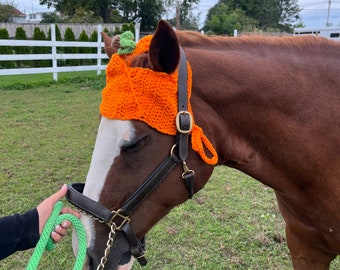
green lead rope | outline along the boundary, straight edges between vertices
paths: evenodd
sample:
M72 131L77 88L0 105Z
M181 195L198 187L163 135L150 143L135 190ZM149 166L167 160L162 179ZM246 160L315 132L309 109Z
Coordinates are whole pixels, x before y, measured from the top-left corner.
M82 222L78 218L71 214L65 214L59 215L63 205L61 201L58 201L54 207L51 215L47 221L43 229L42 233L31 258L26 269L27 270L36 270L38 266L45 249L49 251L55 248L53 241L50 236L55 227L63 221L67 220L71 222L77 234L78 240L78 252L75 264L73 270L81 270L83 266L85 260L86 254L86 234Z

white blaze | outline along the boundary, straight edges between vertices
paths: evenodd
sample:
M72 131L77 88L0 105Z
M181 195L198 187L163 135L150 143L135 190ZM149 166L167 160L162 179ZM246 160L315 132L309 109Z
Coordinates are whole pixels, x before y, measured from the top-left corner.
M130 141L134 136L134 129L132 124L130 121L112 120L102 117L99 127L96 141L89 170L87 177L83 194L93 200L98 201L105 182L105 180L113 163L115 158L120 154L120 146L122 142ZM88 217L82 215L82 219L87 235L87 247L95 239L94 228L94 221Z

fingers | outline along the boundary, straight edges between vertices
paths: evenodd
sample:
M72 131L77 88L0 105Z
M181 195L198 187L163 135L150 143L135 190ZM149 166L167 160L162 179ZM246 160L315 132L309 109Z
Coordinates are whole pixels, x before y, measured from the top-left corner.
M64 220L61 224L56 226L51 234L51 237L55 243L59 243L62 239L63 237L67 235L67 232L68 230L71 226L72 225L70 221L66 220ZM79 212L67 207L66 207L61 210L60 214L71 214L77 217L78 218L80 218L80 214Z
M39 233L41 234L43 228L48 218L52 212L53 208L54 205L67 194L67 186L65 183L58 191L47 198L38 205L37 208L38 213L39 217Z
M71 227L71 223L68 221L66 220L61 223L61 224L56 226L51 234L51 237L55 243L58 243L63 239L61 238L67 235L67 229Z
M51 233L51 237L55 243L59 243L62 239L63 237L67 235L68 230L71 226L72 225L70 221L66 220L63 221L63 222L55 227L53 232ZM80 218L80 213L70 208L66 207L62 209L60 213L63 214L67 214L65 213L72 214L78 218Z
M57 233L54 231L51 233L51 238L53 239L54 243L58 243L62 240L62 236Z

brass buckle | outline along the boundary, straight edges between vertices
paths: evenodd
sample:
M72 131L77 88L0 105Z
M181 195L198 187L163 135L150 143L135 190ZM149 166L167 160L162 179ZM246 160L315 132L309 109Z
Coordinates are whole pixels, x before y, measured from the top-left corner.
M126 223L130 223L131 220L130 220L129 216L127 216L120 214L121 210L120 208L119 210L115 211L116 210L112 210L111 213L113 214L109 222L106 223L110 228L112 224L115 223L114 220L117 216L118 217L122 219L121 225L120 223L119 227L117 224L116 226L116 230L121 230L121 229Z
M193 118L190 112L186 111L181 111L177 113L176 118L176 127L178 132L185 134L187 134L191 132L193 125ZM190 120L189 127L187 130L185 130L181 128L180 117L182 115L188 115L190 116Z

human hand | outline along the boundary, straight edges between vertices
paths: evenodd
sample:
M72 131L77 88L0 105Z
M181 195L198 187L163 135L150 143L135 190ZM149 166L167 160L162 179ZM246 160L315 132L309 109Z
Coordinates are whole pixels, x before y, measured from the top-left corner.
M37 208L38 213L39 217L39 233L41 234L44 226L46 222L51 214L54 206L57 202L65 196L67 192L67 186L68 185L64 184L59 191L58 191L47 198L38 205ZM51 234L51 237L54 241L56 243L60 242L63 236L67 235L67 230L71 225L70 221L66 220L60 224L56 226L54 230ZM70 208L65 208L61 209L61 214L63 214L67 213L72 214L78 218L80 218L80 214L76 211Z

